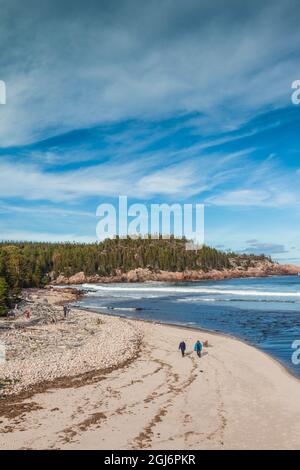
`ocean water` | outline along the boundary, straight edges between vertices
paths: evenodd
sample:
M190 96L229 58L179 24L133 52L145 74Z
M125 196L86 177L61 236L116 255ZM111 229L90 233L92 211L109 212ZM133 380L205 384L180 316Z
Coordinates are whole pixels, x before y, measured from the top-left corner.
M151 320L206 329L219 332L237 337L257 347L277 359L295 375L300 378L300 365L294 364L292 358L296 350L292 348L294 341L300 341L300 276L278 276L266 278L256 278L213 281L170 283L147 282L147 283L84 285L87 294L75 305L95 311L101 311L114 315Z

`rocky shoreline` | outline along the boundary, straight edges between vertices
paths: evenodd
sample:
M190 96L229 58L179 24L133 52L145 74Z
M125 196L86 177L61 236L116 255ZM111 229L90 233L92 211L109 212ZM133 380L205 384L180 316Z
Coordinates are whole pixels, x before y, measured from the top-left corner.
M79 294L70 289L50 289L42 290L34 289L26 293L14 316L7 319L0 319L0 342L5 348L5 362L0 363L0 397L19 394L37 385L45 383L53 383L57 380L76 377L98 371L104 372L121 366L132 359L137 355L142 338L142 332L138 323L122 319L84 311L72 309L65 319L61 304L77 299ZM30 312L28 319L24 312Z
M201 270L187 270L180 272L172 272L159 270L155 271L145 268L138 268L125 273L118 271L115 276L87 276L83 271L69 277L60 275L50 283L53 285L78 285L86 283L95 283L142 282L153 281L170 282L229 279L238 278L263 277L281 275L300 275L300 267L292 265L283 265L269 261L262 261L253 266L243 266L235 267L230 269L205 271Z

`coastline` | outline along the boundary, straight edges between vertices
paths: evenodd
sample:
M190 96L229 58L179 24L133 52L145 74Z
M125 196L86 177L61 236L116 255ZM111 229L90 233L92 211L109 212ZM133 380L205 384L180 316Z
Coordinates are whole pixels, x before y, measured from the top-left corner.
M164 325L173 328L181 329L186 330L191 330L196 333L206 334L205 333L235 340L249 347L253 348L273 361L282 368L284 372L293 378L300 382L300 378L295 375L285 364L275 357L259 348L254 344L236 336L232 334L222 332L211 329L201 327L191 326L179 323L163 322L164 321L145 319L139 318L137 317L123 316L116 314L113 315L109 313L86 308L83 309L75 306L71 308L82 310L83 311L96 313L105 316L112 316L116 318L122 319L126 319L132 321L144 323L148 323L156 325Z
M69 277L60 274L55 280L53 279L49 286L70 285L78 285L88 283L94 284L101 283L107 284L112 283L125 283L140 282L140 283L152 281L165 282L192 282L212 280L240 279L245 278L256 278L276 276L293 276L300 275L300 267L292 265L282 265L267 261L258 263L256 267L242 268L234 268L219 270L213 269L209 271L198 270L170 271L164 271L160 270L154 271L147 268L137 268L124 273L120 271L116 275L106 276L93 275L88 277L84 272L79 272Z
M47 387L37 385L26 394L1 400L0 415L1 448L106 449L150 449L271 448L300 448L300 404L298 398L300 391L299 380L288 372L280 363L265 353L236 338L187 326L180 326L142 320L138 321L110 315L97 313L97 318L110 322L113 316L115 329L123 329L128 323L142 332L141 342L131 359L112 368L103 368L78 375L74 383L70 374L65 384L50 381ZM198 359L192 348L194 341L198 338L208 341L210 347L204 348L203 358ZM186 340L188 347L187 357L182 359L177 349L179 342L182 338ZM84 314L92 321L93 315L88 309ZM291 430L293 438L287 433L285 429ZM61 297L62 292L58 292L56 296ZM178 425L183 432L178 433ZM77 309L72 315L77 316Z

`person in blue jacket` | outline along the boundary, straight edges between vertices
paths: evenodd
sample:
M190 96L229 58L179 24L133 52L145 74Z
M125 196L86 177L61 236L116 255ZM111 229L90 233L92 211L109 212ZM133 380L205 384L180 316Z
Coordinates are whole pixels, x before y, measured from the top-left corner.
M179 348L177 349L180 349L182 354L182 357L184 357L186 348L186 343L183 341L181 341L179 345Z
M202 350L203 346L201 342L199 341L201 340L197 340L196 344L195 342L194 350L197 353L198 357L201 357Z

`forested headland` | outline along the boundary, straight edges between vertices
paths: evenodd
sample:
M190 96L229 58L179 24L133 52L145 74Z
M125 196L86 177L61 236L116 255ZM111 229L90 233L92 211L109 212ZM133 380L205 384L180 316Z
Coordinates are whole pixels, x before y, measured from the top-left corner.
M235 253L224 252L205 246L196 251L186 250L185 245L186 241L172 238L167 240L161 238L133 239L129 238L123 239L108 239L100 243L88 244L66 243L4 242L0 243L0 314L5 314L8 308L12 307L17 300L23 288L36 287L43 287L60 275L71 276L79 272L83 272L87 275L112 276L118 271L125 272L138 268L147 268L154 271L160 270L174 272L181 272L185 270L201 270L208 271L214 269L220 270L230 269L233 265L254 266L257 261L269 259L263 255L259 256L249 255L239 255Z

